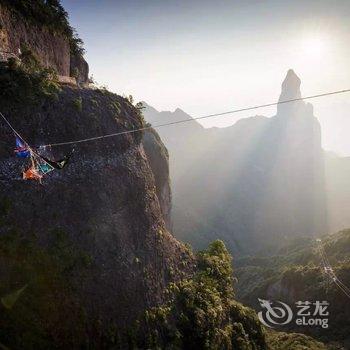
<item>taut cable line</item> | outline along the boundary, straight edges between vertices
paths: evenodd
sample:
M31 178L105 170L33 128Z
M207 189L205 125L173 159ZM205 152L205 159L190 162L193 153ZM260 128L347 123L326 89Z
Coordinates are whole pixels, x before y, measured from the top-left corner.
M71 144L75 144L108 138L126 134L139 132L151 129L157 129L162 127L174 125L199 120L221 116L247 111L274 106L282 104L290 103L298 101L311 99L323 97L331 95L340 94L350 92L350 89L344 89L346 90L341 90L330 92L314 95L286 100L265 104L249 107L208 115L187 119L180 120L168 123L153 125L155 126L148 126L137 129L132 130L128 130L120 132L94 137L79 140L49 144L42 147L50 147L67 145Z
M334 270L330 264L330 263L325 250L322 243L321 239L317 239L316 241L318 244L319 251L324 271L326 274L335 285L350 299L350 290L338 277L335 273Z
M157 129L162 127L185 123L194 121L237 113L247 111L274 106L305 100L313 99L322 97L350 92L350 89L343 89L345 90L340 90L302 97L284 100L276 102L259 105L232 110L219 113L211 114L193 118L188 119L184 119L172 122L162 124L158 124L153 126L146 126L141 128L122 131L120 132L82 139L69 141L65 142L53 143L40 146L43 147L52 147L59 146L70 145L88 142L98 140L139 132L152 129ZM19 134L12 126L0 111L0 115L11 129L24 141L22 137Z
M41 158L39 154L32 148L30 146L24 138L16 131L8 120L3 114L4 113L0 112L0 116L14 133L14 134L22 140L28 148L31 153L34 157L38 157ZM43 162L47 164L49 164L44 160L43 158Z

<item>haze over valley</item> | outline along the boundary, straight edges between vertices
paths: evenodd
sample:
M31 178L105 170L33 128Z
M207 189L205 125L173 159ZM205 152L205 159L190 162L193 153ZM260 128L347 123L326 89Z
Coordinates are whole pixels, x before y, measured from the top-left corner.
M346 208L350 206L350 193L345 179L349 176L349 159L340 157L323 150L321 144L321 125L314 115L312 101L301 101L288 104L278 105L276 117L268 118L262 116L240 119L232 126L224 128L204 128L196 121L178 125L158 128L158 131L170 153L170 176L172 181L173 203L172 217L175 235L199 248L204 246L215 237L223 239L235 253L243 254L258 250L298 235L316 236L348 227L350 223ZM158 112L148 105L144 111L145 119L154 125L192 118L179 108L173 112ZM283 82L279 101L301 97L300 80L293 70L289 70Z

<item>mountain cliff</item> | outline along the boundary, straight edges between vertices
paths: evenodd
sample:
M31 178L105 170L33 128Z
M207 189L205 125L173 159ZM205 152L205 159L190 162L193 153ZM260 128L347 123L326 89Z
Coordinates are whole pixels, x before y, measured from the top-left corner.
M156 132L122 134L117 137L77 144L69 165L45 176L42 183L21 179L21 171L30 165L29 160L17 158L13 154L14 134L4 123L0 130L0 312L0 347L18 349L134 349L165 348L184 349L196 347L211 349L267 349L269 340L254 311L234 300L231 257L221 241L213 242L207 250L195 255L184 245L176 240L166 228L172 225L169 220L170 194L168 174L167 152ZM36 66L33 74L26 65L23 58L20 64L12 61L0 64L0 85L11 84L12 89L0 89L0 109L25 139L42 155L57 160L72 151L72 145L39 147L44 144L62 142L139 128L144 125L140 110L132 105L129 100L104 90L82 89L60 86Z
M174 231L177 237L190 242L197 247L201 247L214 238L221 238L227 243L232 251L242 254L259 249L273 241L281 241L286 236L327 232L324 154L321 145L321 131L319 123L313 114L312 105L301 101L279 105L276 116L269 118L257 116L240 120L230 127L205 129L195 121L184 124L180 127L160 127L159 132L169 151L170 157L170 174L173 186L173 213ZM159 113L147 106L144 114L147 121L155 125L164 122L192 118L180 110ZM291 69L283 82L280 101L301 97L300 80Z
M152 170L151 163L144 150L141 134L129 134L111 139L82 144L76 147L70 164L63 170L52 173L43 179L43 184L22 180L20 172L29 163L13 156L14 135L3 123L0 130L1 137L0 158L1 179L0 186L1 218L0 232L1 280L1 296L28 285L14 313L6 314L1 319L1 340L13 348L25 348L19 343L27 340L17 335L30 333L35 339L28 341L32 345L57 343L64 348L75 348L89 340L91 346L101 347L107 334L114 329L115 336L121 334L147 309L164 301L164 290L168 284L191 274L193 267L193 258L190 252L169 233L166 227L160 203L166 208L170 208L170 194L164 194L168 178L158 179L160 175ZM77 139L142 127L142 121L139 112L128 100L104 90L78 89L59 86L54 94L37 96L35 102L24 99L27 90L16 89L13 95L9 89L0 99L0 108L31 146ZM158 169L167 169L167 158L159 150L164 147L157 137L157 146L147 150L150 157L157 158ZM72 150L71 145L39 151L53 159L61 158ZM11 82L15 82L17 75L10 70ZM163 194L158 200L157 193ZM6 76L2 69L2 79Z
M169 174L169 156L166 148L155 130L151 129L144 132L142 143L154 175L156 187L157 198L158 198L161 210L167 229L172 231L171 211L172 203L172 199Z
M35 0L29 2L18 0L2 0L0 3L0 61L5 60L9 57L18 56L20 51L28 47L35 53L44 67L54 69L58 75L75 77L79 83L88 83L89 67L83 56L82 42L68 22L68 15L58 1L53 0L49 1Z

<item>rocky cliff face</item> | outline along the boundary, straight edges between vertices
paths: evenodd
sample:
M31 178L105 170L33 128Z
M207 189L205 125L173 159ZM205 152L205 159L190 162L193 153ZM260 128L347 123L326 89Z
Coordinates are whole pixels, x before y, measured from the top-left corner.
M155 130L152 129L145 132L143 138L142 143L154 175L157 195L166 227L170 231L172 231L171 212L171 206L172 202L169 173L169 157L168 152Z
M70 165L62 171L57 171L47 176L42 185L34 182L20 180L20 172L24 164L13 156L13 134L2 124L1 129L0 167L1 171L0 194L1 202L0 249L1 263L0 280L9 282L1 285L1 296L23 285L29 285L17 309L19 313L15 329L8 323L5 333L8 337L16 335L21 313L27 320L27 325L22 325L19 331L37 334L36 344L53 339L66 348L74 348L88 340L91 346L96 348L106 341L106 334L112 332L114 337L119 336L146 309L164 301L164 290L168 283L190 273L192 269L192 257L186 248L172 237L165 226L162 213L167 221L170 195L167 185L166 156L163 152L164 148L155 132L149 135L155 140L147 139L144 152L140 134L130 134L77 146ZM34 106L21 106L0 100L0 109L32 145L37 145L77 139L141 127L141 122L136 110L127 100L105 91L79 90L64 88L56 102L44 101ZM42 151L52 158L58 158L70 151L71 146ZM31 250L21 251L22 242L30 242ZM51 319L50 312L46 312L50 307L54 310L55 320ZM51 267L56 272L46 276L46 270L51 271ZM16 347L21 345L8 341ZM42 255L47 259L46 267ZM63 275L63 282L57 285ZM65 319L68 314L74 315Z
M11 10L6 6L0 4L0 50L12 53L17 54L23 45L26 45L32 49L38 56L43 65L47 67L52 67L57 71L59 75L68 76L70 75L70 49L69 44L63 36L59 35L54 35L48 30L39 26L28 22L21 19L19 14Z
M181 239L201 248L214 238L222 238L237 254L260 249L271 242L282 241L284 236L319 233L327 231L324 176L324 159L322 150L320 125L314 116L311 104L300 102L279 105L276 116L269 118L258 116L240 120L231 127L205 129L195 122L184 124L180 127L160 128L159 132L170 153L170 174L173 186L173 218L175 235ZM283 82L280 100L293 99L301 96L299 79L291 69ZM185 118L182 111L155 113L154 109L146 108L144 118L154 124Z
M82 55L77 53L78 54L71 54L70 57L70 76L71 76L75 77L79 85L80 84L84 84L88 82L89 80L89 66L88 64L85 60Z
M42 65L48 68L50 67L55 69L58 75L67 76L76 76L79 83L84 83L88 82L89 67L87 63L81 55L77 53L71 53L69 40L61 34L45 26L41 23L24 17L10 6L10 2L6 1L3 5L0 1L0 57L7 58L13 55L18 55L19 50L25 46L29 47L38 57Z

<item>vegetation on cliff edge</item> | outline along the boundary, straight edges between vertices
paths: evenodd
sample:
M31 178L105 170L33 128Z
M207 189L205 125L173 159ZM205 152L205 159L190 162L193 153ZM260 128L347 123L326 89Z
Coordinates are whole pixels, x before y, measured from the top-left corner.
M147 311L133 338L135 343L129 345L145 349L149 348L158 349L266 349L265 333L254 311L234 301L233 282L233 275L231 257L222 241L214 241L208 249L197 254L198 270L193 277L171 285L168 292L171 296L170 301L164 305ZM145 324L146 330L141 325Z
M0 62L0 99L6 103L15 104L25 104L37 102L46 97L53 98L56 96L59 91L59 87L57 83L57 77L55 73L52 69L42 67L37 57L29 49L24 48L20 56L20 60L11 57L7 62Z
M27 21L38 26L42 26L54 33L57 33L62 35L69 41L72 53L81 55L84 53L83 42L76 33L75 29L70 26L68 18L68 14L58 0L33 0L29 1L25 0L2 0L2 3L12 10L16 11L20 15Z

